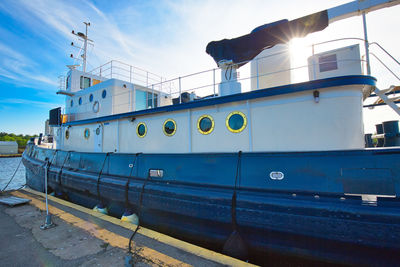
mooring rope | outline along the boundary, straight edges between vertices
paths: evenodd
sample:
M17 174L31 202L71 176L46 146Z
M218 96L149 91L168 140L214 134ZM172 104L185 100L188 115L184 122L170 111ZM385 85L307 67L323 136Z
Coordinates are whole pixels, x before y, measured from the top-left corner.
M132 248L131 244L133 239L137 232L140 226L140 219L142 206L143 198L144 189L147 183L150 179L150 172L147 177L142 186L142 187L139 199L138 215L138 222L137 226L135 230L132 234L129 240L129 244L128 249L129 247L129 253L132 253Z
M14 178L22 162L22 156L21 158L16 169L15 170L12 176L6 185L1 191L2 194L9 185Z
M128 208L129 206L129 199L128 195L130 180L134 168L138 157L141 153L141 152L135 154L135 158L134 158L130 172L125 186L125 208Z

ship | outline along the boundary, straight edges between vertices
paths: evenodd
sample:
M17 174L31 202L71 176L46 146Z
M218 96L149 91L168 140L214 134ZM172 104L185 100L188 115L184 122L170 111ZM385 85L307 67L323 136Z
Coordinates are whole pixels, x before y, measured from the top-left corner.
M137 224L198 244L206 246L244 260L276 254L337 264L372 265L396 265L400 260L400 140L398 121L387 121L378 125L374 135L364 133L363 108L386 104L399 114L397 93L400 87L379 89L369 67L369 45L366 23L363 42L311 54L306 67L309 77L306 82L292 83L288 43L293 38L301 38L312 32L322 31L333 22L359 15L365 17L368 12L397 5L400 1L376 0L372 1L355 1L293 20L282 20L257 27L251 33L236 38L210 42L205 50L217 63L217 68L169 80L145 70L117 61L112 61L90 71L86 71L86 49L89 42L86 22L86 33L74 33L84 43L82 71L75 65L69 65L69 71L57 94L65 95L65 107L49 111L49 121L54 131L54 136L32 140L23 155L28 187L43 192L49 190L70 201L120 217L137 216ZM251 67L251 77L240 77L239 69L248 63ZM364 104L371 97L377 98L373 104ZM243 90L246 82L250 90ZM361 56L363 45L366 55Z

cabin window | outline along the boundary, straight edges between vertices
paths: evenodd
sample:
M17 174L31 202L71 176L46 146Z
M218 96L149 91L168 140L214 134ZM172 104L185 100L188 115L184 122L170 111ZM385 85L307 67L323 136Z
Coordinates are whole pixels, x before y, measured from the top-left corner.
M226 126L228 130L234 133L238 133L244 130L247 124L247 120L245 114L239 111L234 111L229 114L226 119Z
M158 106L157 102L158 98L158 96L155 92L154 95L154 107L153 104L153 93L151 92L147 92L147 108L153 108Z
M138 137L142 138L146 136L147 132L147 127L145 123L143 122L142 122L137 125L136 133L137 132Z
M78 103L79 101L79 105L83 104L82 103L82 97L80 97Z
M90 131L87 127L84 131L84 137L85 139L89 139L90 135Z
M211 133L213 131L214 127L214 121L212 117L208 115L202 115L198 120L197 125L198 131L202 134L206 135Z
M70 136L69 130L66 130L65 133L65 137L68 141L69 138L69 134Z
M80 79L80 88L83 89L90 87L90 82L92 80L88 77L81 76Z
M146 109L146 92L141 90L138 90L137 88L135 95L135 100L136 110L142 110Z
M176 122L172 119L168 119L166 120L165 121L163 127L164 134L168 136L173 136L175 133L177 128L176 126Z
M89 99L90 102L94 101L93 100L93 94L90 94Z
M334 54L332 55L322 56L318 58L319 62L319 66L320 72L324 72L328 71L337 70L338 68L337 63L337 59L336 54Z
M106 98L107 92L108 91L104 90L102 92L102 97L103 99Z
M70 106L73 107L73 103L74 104L72 99L70 102Z

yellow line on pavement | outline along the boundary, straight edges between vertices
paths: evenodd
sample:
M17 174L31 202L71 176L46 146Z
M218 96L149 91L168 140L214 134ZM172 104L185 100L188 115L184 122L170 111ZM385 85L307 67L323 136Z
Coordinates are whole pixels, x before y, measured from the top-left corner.
M124 249L128 249L129 239L109 231L95 224L81 219L69 213L48 204L50 213L69 223L70 223L74 226L82 229L89 232L89 233L114 247L118 247ZM166 255L147 247L140 246L136 253L140 256L152 262L161 266L192 266ZM45 203L41 200L39 200L31 196L24 194L20 192L12 192L14 196L31 199L31 204L42 210L46 210Z
M138 231L140 234L166 244L177 248L198 256L224 265L233 266L257 266L252 264L227 256L223 254L206 249L189 243L166 235L143 227L140 227ZM109 222L131 230L135 230L137 225L126 222L123 222L116 218L106 215L64 200L51 196L47 196L50 200L60 204L91 215ZM45 194L28 188L22 189L30 193L40 196L45 197Z

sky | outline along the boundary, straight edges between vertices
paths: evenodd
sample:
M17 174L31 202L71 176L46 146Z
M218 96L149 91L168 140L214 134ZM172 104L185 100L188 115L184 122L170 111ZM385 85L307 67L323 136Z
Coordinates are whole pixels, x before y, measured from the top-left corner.
M71 34L71 30L84 32L84 20L91 23L88 36L94 41L94 46L89 46L88 63L88 70L114 59L151 71L169 79L216 67L215 61L204 51L208 42L225 38L234 38L248 33L257 26L283 19L293 19L348 2L340 0L304 0L300 1L286 0L277 1L263 0L250 0L246 1L232 0L197 0L151 1L119 0L109 1L71 0L67 1L55 0L1 0L0 5L0 132L12 132L18 134L36 134L44 131L44 122L47 118L50 109L64 105L64 97L56 94L58 87L58 77L67 73L66 65L75 63L68 55L77 52L70 45L71 41L76 42L76 38ZM400 6L371 12L367 16L369 42L378 42L396 58L400 59L398 25L397 17L400 12ZM312 34L296 42L302 44L309 44L337 38L350 37L363 38L362 17L355 17L334 23L322 32ZM385 106L364 111L366 132L373 132L375 124L385 120L398 119L398 115ZM400 84L373 58L371 62L372 75L378 78L378 86L384 88L392 84ZM397 74L400 68L376 49L375 54L383 59ZM302 50L298 49L296 54L303 54Z

